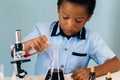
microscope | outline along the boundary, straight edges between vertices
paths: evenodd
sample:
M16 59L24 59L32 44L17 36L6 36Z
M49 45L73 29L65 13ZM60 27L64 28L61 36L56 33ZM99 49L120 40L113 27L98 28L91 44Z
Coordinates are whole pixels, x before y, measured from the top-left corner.
M27 74L27 72L23 69L21 68L21 64L27 62L31 61L31 59L23 59L26 57L24 57L26 54L27 53L23 50L24 46L22 43L21 36L21 30L16 30L15 34L16 36L16 41L14 45L12 45L11 50L11 54L13 58L13 61L11 61L11 64L14 64L14 70L13 75L11 80L26 80L24 78Z

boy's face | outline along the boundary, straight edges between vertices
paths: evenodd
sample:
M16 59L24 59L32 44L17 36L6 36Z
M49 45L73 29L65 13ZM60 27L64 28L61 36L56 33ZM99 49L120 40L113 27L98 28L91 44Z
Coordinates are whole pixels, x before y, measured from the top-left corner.
M90 19L91 15L89 13L88 15L87 8L86 6L81 6L73 3L67 2L63 2L61 6L58 8L59 20L61 28L66 35L67 36L71 36L79 32L80 30L81 32L81 30L84 26L86 22Z

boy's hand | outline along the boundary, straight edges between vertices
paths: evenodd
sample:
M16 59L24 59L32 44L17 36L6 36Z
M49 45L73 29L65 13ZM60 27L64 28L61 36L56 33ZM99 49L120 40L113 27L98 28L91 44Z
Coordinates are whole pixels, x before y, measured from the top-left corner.
M31 49L34 49L38 52L43 52L44 51L50 47L50 43L49 45L48 40L46 36L42 36L38 37L34 39L32 39L23 43L24 45L24 50L27 51Z
M89 72L90 70L86 68L82 68L74 72L71 76L74 80L88 80L89 78Z

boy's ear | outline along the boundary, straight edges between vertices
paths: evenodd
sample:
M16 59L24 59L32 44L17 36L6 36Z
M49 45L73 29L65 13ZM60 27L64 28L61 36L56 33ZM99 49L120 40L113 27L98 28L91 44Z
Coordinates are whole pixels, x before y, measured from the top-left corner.
M93 14L89 14L87 20L88 22L90 20Z
M58 14L60 11L60 7L58 7L57 10Z

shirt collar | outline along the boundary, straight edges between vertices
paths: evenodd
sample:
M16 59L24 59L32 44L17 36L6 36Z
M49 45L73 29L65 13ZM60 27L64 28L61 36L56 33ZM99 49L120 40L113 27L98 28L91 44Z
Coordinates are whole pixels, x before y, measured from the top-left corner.
M56 36L60 35L64 37L65 37L65 35L59 25L59 22L57 21L54 26L52 31L51 36ZM86 39L86 35L85 37L86 33L86 30L84 26L83 29L79 32L72 36L73 37L77 37L78 39L82 39L82 40Z

